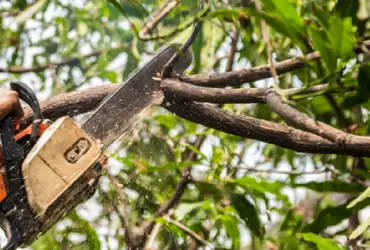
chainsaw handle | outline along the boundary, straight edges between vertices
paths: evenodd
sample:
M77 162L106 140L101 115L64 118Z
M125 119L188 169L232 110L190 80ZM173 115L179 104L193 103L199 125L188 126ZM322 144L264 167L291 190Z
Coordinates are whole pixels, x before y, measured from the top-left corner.
M19 96L19 98L25 102L30 106L34 113L34 117L32 127L31 141L34 142L36 141L38 134L38 128L43 119L43 117L38 99L34 92L33 92L31 88L24 83L19 81L14 81L16 82L11 82L10 85L11 89L17 92Z
M24 151L22 146L15 141L15 132L12 125L13 123L11 115L9 113L0 123L0 137L4 159L4 164L8 181L7 190L7 196L1 204L0 209L4 217L1 225L5 227L8 240L7 245L1 249L6 250L13 250L19 247L23 243L24 239L21 223L26 223L26 219L30 216L24 211L29 202L23 198L27 196L23 182L22 167L22 163L24 156ZM31 140L36 140L38 135L38 127L42 120L42 116L40 106L36 96L32 90L25 84L19 81L10 83L11 89L17 92L20 99L26 102L31 108L35 114L32 127Z
M21 191L19 189L22 178L21 167L23 155L24 155L22 146L16 143L12 124L12 119L10 115L9 115L0 122L0 135L1 139L4 158L5 167L8 179L8 191L10 195L5 201L8 208L12 207L16 208L13 198L11 195ZM11 221L7 219L3 220L8 222L6 226L7 230L7 235L9 238L7 245L1 249L6 250L12 250L17 248L20 244L22 236L21 232L17 229L17 225L13 225ZM12 212L9 216L11 218L13 217Z

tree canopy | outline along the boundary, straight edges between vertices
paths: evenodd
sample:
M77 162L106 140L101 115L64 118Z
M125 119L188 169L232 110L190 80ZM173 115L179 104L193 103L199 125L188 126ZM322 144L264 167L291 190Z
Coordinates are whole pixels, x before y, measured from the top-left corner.
M366 211L370 201L370 139L368 135L370 130L370 5L367 0L203 0L126 0L89 1L55 0L14 0L0 2L0 87L17 78L30 85L38 94L46 117L55 119L64 115L77 116L93 110L104 97L116 89L138 67L151 58L164 43L185 43L192 33L196 23L202 25L190 48L194 58L191 68L184 75L161 78L161 84L164 94L164 102L144 119L130 142L116 147L109 156L108 167L93 198L70 213L32 245L31 249L267 249L369 249L370 218ZM25 124L31 117L26 113Z

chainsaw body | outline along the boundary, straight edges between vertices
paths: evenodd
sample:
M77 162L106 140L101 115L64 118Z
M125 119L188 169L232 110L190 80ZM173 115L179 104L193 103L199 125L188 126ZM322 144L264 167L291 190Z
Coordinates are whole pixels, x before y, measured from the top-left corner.
M6 233L9 240L7 245L2 249L9 250L32 243L40 234L45 232L49 229L68 212L84 201L88 199L95 193L102 169L100 162L102 155L99 145L76 123L69 117L63 117L50 124L43 123L41 118L35 115L34 124L16 134L13 133L11 118L7 117L0 125L4 161L2 168L0 191L0 209L3 221L2 226ZM20 98L28 103L31 107L38 104L36 97L30 97L30 89L27 97L22 90L29 88L20 83L13 83L12 88L18 91ZM37 128L37 137L32 140L32 134Z
M99 159L101 152L97 144L69 117L63 117L54 122L42 135L25 159L22 165L22 170L29 203L31 207L38 217L42 217L46 212L58 199L58 198L80 178L89 173L89 169L96 164ZM96 176L91 176L89 182L92 186L96 179Z

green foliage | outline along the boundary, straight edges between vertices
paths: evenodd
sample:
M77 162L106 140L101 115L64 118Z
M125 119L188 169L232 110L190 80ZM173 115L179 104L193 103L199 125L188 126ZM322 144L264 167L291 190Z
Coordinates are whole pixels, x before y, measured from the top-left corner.
M347 182L333 181L317 182L311 181L313 182L303 183L298 183L293 186L298 187L303 187L319 192L331 192L346 193L350 193L359 194L362 190L363 192L363 187L362 185L346 183Z
M231 204L237 211L239 215L244 221L253 234L254 235L261 239L263 239L265 231L264 227L259 217L259 216L258 212L256 208L244 195L236 194L232 194L231 199Z
M348 203L342 205L336 206L329 206L323 209L317 213L313 221L303 227L302 231L307 232L319 233L326 229L327 227L337 225L345 219L349 217L354 213L364 208L370 204L368 199L357 204L349 209Z
M317 95L296 95L289 104L313 118L341 130L368 137L370 130L370 69L369 52L360 44L370 37L370 8L366 0L333 0L323 1L271 0L251 1L211 1L202 12L198 13L199 1L182 0L147 34L140 34L144 27L155 18L154 13L170 1L162 0L117 0L99 1L43 0L31 1L19 0L0 3L0 86L14 79L26 81L44 99L62 93L99 85L123 82L164 44L170 42L184 43L191 33L195 20L203 20L203 26L191 48L194 55L192 67L186 74L223 72L230 57L231 34L238 33L233 69L244 69L269 64L268 49L261 28L261 20L269 27L267 33L273 52L272 57L275 63L294 57L306 63L306 67L279 76L280 88L307 87L328 82L329 88ZM344 222L369 205L369 159L364 158L364 167L354 167L355 158L346 155L304 154L272 145L219 132L182 119L159 107L143 121L137 134L129 144L123 143L122 147L110 155L109 174L104 174L98 191L90 201L81 205L32 245L31 249L102 249L104 245L112 249L128 249L126 231L123 226L123 203L119 191L125 194L130 223L134 231L151 221L159 224L156 240L159 249L202 249L184 230L156 214L172 199L185 171L192 167L191 178L183 194L167 215L189 229L216 249L279 249L286 250L327 249L345 249L335 241L339 235L369 241L369 218L350 234ZM285 122L265 104L226 104L222 109L243 116L250 116L278 123ZM7 73L2 69L29 67L47 67L32 73ZM244 83L241 88L270 87L271 80ZM304 56L315 51L320 52L321 60L308 62ZM115 177L122 186L112 185L111 176ZM303 146L308 137L302 135L299 139ZM204 142L199 148L196 144L197 139ZM321 174L310 172L324 170Z
M319 236L312 233L307 233L305 234L300 234L301 237L306 241L315 243L319 250L343 250L344 248L337 246L339 245L332 240L329 240Z

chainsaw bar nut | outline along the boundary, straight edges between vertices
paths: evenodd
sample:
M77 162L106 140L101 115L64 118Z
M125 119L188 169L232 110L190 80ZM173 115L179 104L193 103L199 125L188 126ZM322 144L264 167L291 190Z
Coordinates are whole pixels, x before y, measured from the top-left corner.
M91 143L86 139L84 138L80 138L70 149L69 148L65 154L65 157L68 162L72 164L76 163L90 148L91 147Z

